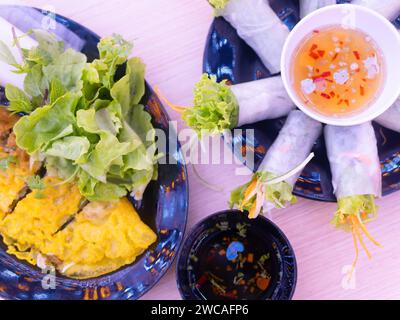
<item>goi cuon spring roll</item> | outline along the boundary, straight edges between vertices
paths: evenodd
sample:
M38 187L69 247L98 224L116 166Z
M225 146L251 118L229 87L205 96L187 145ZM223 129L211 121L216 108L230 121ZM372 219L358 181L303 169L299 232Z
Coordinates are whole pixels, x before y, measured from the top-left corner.
M333 5L336 4L336 0L300 0L300 17L303 18L310 13L316 10L329 5Z
M377 142L372 124L369 122L357 126L343 127L326 125L325 130L325 137L327 152L332 174L332 182L337 200L338 206L332 222L337 227L343 229L352 233L356 251L356 257L353 266L354 267L358 258L358 246L360 243L369 257L371 256L367 248L363 239L363 234L376 245L380 246L372 237L364 224L376 218L377 210L374 199L381 196L381 172L380 163L378 155Z
M398 98L393 106L392 106L385 112L377 118L374 121L386 128L399 132L400 132L400 98Z
M367 7L373 10L374 10L387 18L387 19L392 20L396 19L400 13L400 1L398 0L354 0L350 3Z
M175 106L164 98L168 105L175 110L182 113L183 120L201 136L202 132L213 134L223 133L226 129L232 129L244 125L268 119L275 119L286 115L295 108L284 87L281 77L277 76L260 80L229 86L225 80L217 84L216 77L204 74L199 82L195 85L194 94L193 107L183 107Z
M224 17L237 31L238 35L254 50L268 70L273 74L280 72L280 62L282 49L289 32L288 28L279 18L271 8L266 0L208 0L210 4L214 7L216 15Z
M301 111L294 110L289 115L284 125L277 138L266 154L258 170L253 176L250 182L236 189L231 193L230 204L231 208L236 207L240 210L249 212L249 218L255 218L261 213L274 208L272 207L281 208L288 204L296 203L296 198L292 193L295 184L302 170L312 156L310 153L315 142L322 132L322 125L318 122L310 118Z

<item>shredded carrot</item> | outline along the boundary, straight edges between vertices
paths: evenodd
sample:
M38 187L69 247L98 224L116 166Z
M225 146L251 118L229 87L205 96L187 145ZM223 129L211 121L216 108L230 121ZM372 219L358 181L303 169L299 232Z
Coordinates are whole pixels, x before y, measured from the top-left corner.
M188 107L183 106L179 106L171 103L160 91L158 86L156 85L154 88L155 93L159 96L159 98L165 102L165 104L173 110L179 113L183 113Z
M353 262L352 267L350 274L350 278L352 277L355 267L358 261L359 255L359 251L357 239L355 232L355 227L353 227L352 229L353 243L354 241L355 251L355 257Z
M369 240L377 246L380 247L382 247L382 245L374 239L368 230L365 225L360 219L357 215L356 219L358 219L361 230L362 230Z
M352 216L351 219L353 224L355 228L355 231L361 245L365 251L369 259L373 258L372 257L370 252L369 251L362 238L362 236L359 229L359 222L355 216Z
M251 219L255 218L257 215L256 208L257 210L257 201L255 201L251 208L249 212L249 216L247 216Z
M241 206L243 208L247 203L254 195L255 190L257 186L258 181L257 179L253 179L253 180L247 188L244 193L244 198L243 202Z

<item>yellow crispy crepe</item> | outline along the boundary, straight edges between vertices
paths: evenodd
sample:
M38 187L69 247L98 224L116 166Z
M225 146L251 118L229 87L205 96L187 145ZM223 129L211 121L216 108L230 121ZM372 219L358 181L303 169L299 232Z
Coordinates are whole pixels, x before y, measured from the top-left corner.
M97 276L114 271L124 265L131 263L141 254L156 240L156 235L148 226L143 223L132 205L125 197L116 202L105 203L95 202L89 204L79 213L74 221L56 235L53 240L43 251L53 262L59 262L57 267L60 272L68 276L82 279Z
M64 224L78 211L82 199L77 186L71 184L55 185L61 181L55 178L47 177L43 180L47 188L39 191L35 190L25 198L19 201L13 212L5 217L0 223L0 231L3 236L4 241L8 248L8 252L14 254L21 259L27 260L31 263L36 264L37 252L44 248L47 243L52 241L54 235L58 230Z

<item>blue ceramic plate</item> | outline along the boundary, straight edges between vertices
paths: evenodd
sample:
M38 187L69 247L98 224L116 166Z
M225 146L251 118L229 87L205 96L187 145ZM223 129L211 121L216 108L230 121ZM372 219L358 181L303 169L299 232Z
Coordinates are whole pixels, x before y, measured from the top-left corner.
M188 185L186 168L178 145L178 151L172 154L177 164L159 165L159 176L157 181L151 183L146 190L143 200L139 203L132 201L143 221L151 227L158 235L157 242L131 265L126 266L115 272L100 277L82 281L70 279L60 276L56 277L56 289L43 289L42 282L45 278L40 270L18 260L5 252L3 244L0 248L0 297L14 299L137 299L151 288L165 273L171 265L182 240L186 225L188 202ZM23 31L42 26L46 24L57 28L52 30L69 46L82 51L91 60L97 57L97 44L99 37L88 29L66 18L32 8L13 6L0 6L0 16L7 19ZM159 100L150 87L146 86L146 94L142 102L152 117L154 126L168 132L168 123L169 119ZM0 90L0 100L4 100L4 92Z
M225 271L226 259L232 261L236 256L232 256L232 248L239 241L244 248L240 249L244 256L253 253L254 259L254 265L250 265L247 270L252 270L257 261L259 255L268 253L269 268L268 272L271 276L269 287L262 294L255 296L249 296L242 294L242 299L251 299L288 300L292 298L295 289L297 278L297 268L295 254L287 238L277 226L269 220L262 216L257 217L257 219L249 220L246 215L236 210L227 210L208 217L196 225L191 231L183 246L178 259L176 271L178 287L183 299L194 300L200 300L211 299L212 292L208 290L207 280L200 283L200 279L204 278L204 274L210 275L211 271L218 273L215 279L228 278L230 273ZM233 236L238 238L229 245L225 243L220 246L220 240ZM248 284L252 275L248 273L243 276ZM245 238L239 235L244 225L245 227ZM226 256L217 253L223 248ZM202 269L202 265L207 267L206 274ZM226 283L232 283L232 279L226 279ZM213 250L217 251L215 255L209 253ZM265 250L257 253L253 250ZM257 247L254 243L263 244ZM246 244L246 240L253 241ZM245 262L245 268L249 265Z
M204 58L203 71L216 76L219 81L226 79L235 84L267 77L271 75L254 52L237 34L234 28L222 18L216 18L211 27L206 44ZM316 143L313 150L316 156L304 170L295 187L294 193L299 196L316 200L327 201L336 201L331 183L331 175L323 137L321 136ZM382 167L383 181L383 195L387 195L400 189L400 134L374 124L378 141L379 153ZM266 152L277 136L285 120L285 118L274 120L264 121L242 127L241 129L254 129L254 145L246 147L250 152L254 150L255 158L255 170L259 166ZM286 25L292 29L299 20L298 0L269 0L271 6ZM245 135L233 142L236 146L234 150L241 151L241 146L245 141ZM400 26L400 18L397 25ZM239 159L243 158L238 154Z

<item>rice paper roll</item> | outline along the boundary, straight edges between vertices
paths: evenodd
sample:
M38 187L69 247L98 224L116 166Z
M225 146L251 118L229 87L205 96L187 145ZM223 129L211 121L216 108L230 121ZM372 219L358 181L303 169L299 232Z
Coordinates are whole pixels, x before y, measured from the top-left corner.
M377 210L375 203L375 197L381 197L381 171L376 138L372 124L369 122L357 126L343 127L326 125L325 130L325 137L327 152L332 174L332 182L338 203L338 207L332 222L337 227L352 232L356 250L356 258L353 264L354 267L358 257L358 243L360 243L370 257L370 254L362 238L362 234L366 235L374 244L379 245L371 236L366 228L365 223L376 217Z
M293 110L289 115L277 138L267 152L258 170L253 176L250 182L234 190L231 195L230 203L231 207L237 206L240 210L249 212L249 218L255 218L263 211L273 208L283 208L288 204L296 202L296 198L292 193L295 184L302 170L300 170L278 183L269 183L271 180L286 174L303 163L309 155L315 142L322 132L322 124L310 118L301 111Z
M209 3L216 9L216 14L223 17L236 29L239 36L254 50L268 70L273 74L280 72L280 64L282 49L289 32L288 27L283 23L272 9L267 0L209 0Z
M310 13L316 10L329 5L333 5L336 4L336 0L300 0L300 17L303 18Z
M373 10L374 10L387 18L387 19L392 20L396 19L399 16L400 12L400 1L398 0L353 0L351 4L361 5L369 8Z
M354 196L363 195L373 195L379 197L381 196L381 174L380 163L378 155L377 142L372 124L369 122L361 125L345 127L329 125L325 127L325 136L327 152L331 168L332 176L332 182L335 194L338 199Z
M267 119L274 119L288 115L289 112L294 109L294 104L287 94L280 76L273 77L235 85L231 86L231 90L235 97L239 105L238 124L240 126L253 123Z
M295 108L294 104L288 95L284 87L281 77L277 76L235 85L229 86L226 80L217 83L215 76L209 76L205 73L195 87L194 94L193 107L184 109L182 116L185 122L191 127L200 135L204 130L209 134L215 134L222 133L226 130L268 119L275 119L286 115Z
M386 128L393 130L397 132L400 132L400 97L399 100L398 98L393 106L392 106L385 112L382 115L375 119L375 123L376 122Z

